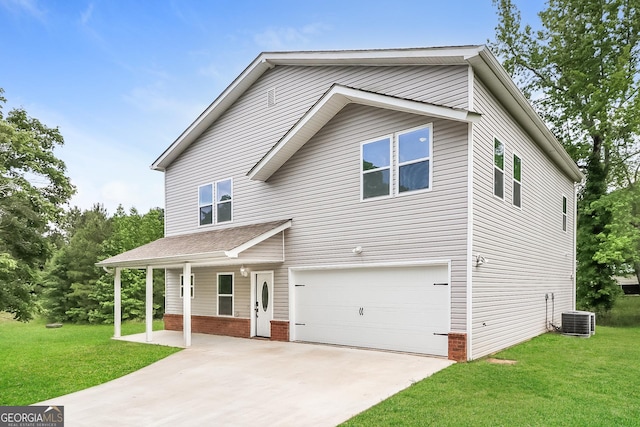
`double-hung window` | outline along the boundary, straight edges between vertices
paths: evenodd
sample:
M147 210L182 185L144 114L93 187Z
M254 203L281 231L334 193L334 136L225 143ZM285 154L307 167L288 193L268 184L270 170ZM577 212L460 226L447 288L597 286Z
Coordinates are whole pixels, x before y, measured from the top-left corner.
M362 163L361 176L362 182L361 191L362 199L386 196L391 195L391 136L385 138L368 142L362 144L361 153Z
M199 225L209 225L215 223L219 223L232 221L232 210L233 188L232 179L226 179L210 184L203 185L199 187L198 205L199 211Z
M500 199L504 199L504 145L496 139L494 141L494 195Z
M217 278L217 292L218 296L217 313L220 316L233 316L233 307L234 309L233 298L234 278L233 273L218 273Z
M428 126L403 132L398 134L397 152L398 166L398 193L428 189L430 185L430 179L431 139L431 126Z
M191 298L194 298L195 281L195 277L194 274L191 274L190 293ZM180 278L180 298L184 298L184 277L181 273Z
M431 177L432 163L431 159L432 145L432 125L428 125L399 132L392 135L363 143L361 147L361 196L362 200L373 198L388 197L393 194L398 195L421 190L429 190L431 183Z
M514 154L513 157L513 205L521 209L521 203L522 183L521 179L522 165L521 158Z

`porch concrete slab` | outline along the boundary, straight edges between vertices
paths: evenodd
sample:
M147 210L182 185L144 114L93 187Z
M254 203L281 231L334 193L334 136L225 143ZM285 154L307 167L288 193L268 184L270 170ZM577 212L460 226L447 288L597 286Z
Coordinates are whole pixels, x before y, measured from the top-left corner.
M262 425L295 426L335 426L420 380L454 363L445 359L406 354L310 344L235 338L193 333L192 346L131 374L95 387L42 402L37 404L64 406L66 426L194 426L217 425L249 426ZM181 332L158 331L154 333L154 342L181 343ZM134 339L144 341L144 333Z

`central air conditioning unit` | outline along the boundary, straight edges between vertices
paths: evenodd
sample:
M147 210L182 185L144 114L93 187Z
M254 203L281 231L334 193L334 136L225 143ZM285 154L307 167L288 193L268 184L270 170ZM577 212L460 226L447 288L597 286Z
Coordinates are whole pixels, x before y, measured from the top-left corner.
M562 313L562 333L565 335L584 337L589 337L595 334L595 313L583 311L568 311Z

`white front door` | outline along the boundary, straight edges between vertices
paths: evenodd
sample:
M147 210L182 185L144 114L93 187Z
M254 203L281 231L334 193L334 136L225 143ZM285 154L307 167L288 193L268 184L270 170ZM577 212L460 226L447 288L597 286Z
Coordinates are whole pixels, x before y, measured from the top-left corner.
M270 323L273 317L273 285L272 272L266 273L256 273L255 278L255 292L256 298L254 304L254 310L256 318L256 329L255 336L270 337Z

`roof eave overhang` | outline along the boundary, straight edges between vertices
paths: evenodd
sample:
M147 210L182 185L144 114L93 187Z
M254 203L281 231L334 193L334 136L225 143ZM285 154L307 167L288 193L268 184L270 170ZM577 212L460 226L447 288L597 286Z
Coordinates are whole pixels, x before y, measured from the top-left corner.
M585 178L578 167L555 136L550 130L495 57L487 48L482 48L478 55L469 57L468 61L480 79L500 101L514 118L527 132L544 152L558 165L563 172L575 182L580 182Z
M345 106L352 103L386 109L462 122L475 122L480 119L480 115L471 111L432 104L360 90L336 84L332 86L274 146L247 174L250 179L260 181L265 181L274 173L314 135Z
M410 49L351 50L337 51L266 52L259 55L198 117L151 165L152 170L164 171L186 148L212 124L256 81L268 70L278 65L306 65L325 66L358 65L390 66L397 65L465 65L467 58L478 54L483 46L459 46L455 47L420 48Z
M292 226L292 220L288 220L282 224L255 237L230 250L225 250L169 256L155 257L147 257L129 260L106 259L95 264L99 267L114 268L143 269L150 266L167 268L178 267L186 263L190 263L196 266L210 266L243 264L275 263L284 261L284 256L283 252L279 252L270 257L258 258L244 258L240 255L245 251L282 232Z

